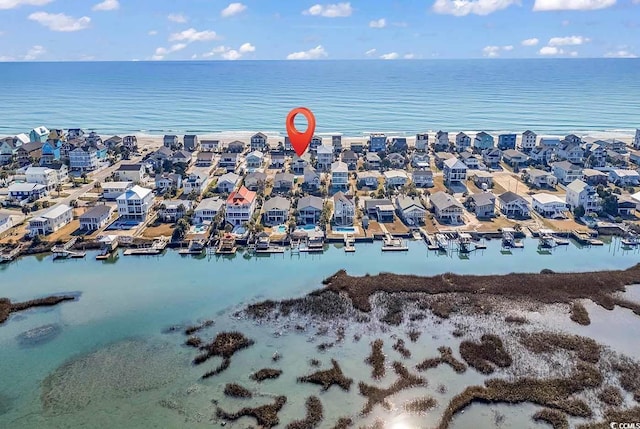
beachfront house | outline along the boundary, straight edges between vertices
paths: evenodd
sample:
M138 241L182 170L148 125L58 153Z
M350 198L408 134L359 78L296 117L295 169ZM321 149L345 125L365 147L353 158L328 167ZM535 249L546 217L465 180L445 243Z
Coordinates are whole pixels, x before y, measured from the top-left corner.
M570 163L569 161L560 161L551 164L552 170L554 175L558 180L561 183L566 185L577 179L581 179L583 175L582 167L579 165Z
M197 153L195 165L198 167L211 167L213 164L215 158L213 152L207 152L201 151Z
M492 149L487 149L482 152L482 156L484 164L490 168L497 168L500 166L500 162L502 158L502 151L497 148L490 148Z
M315 196L306 196L299 199L297 206L298 218L297 220L299 224L306 225L316 224L320 219L323 208L323 202L322 198Z
M428 153L424 152L417 152L417 151L412 154L411 159L411 165L415 168L426 169L430 168L430 157Z
M27 168L25 172L26 182L29 183L34 183L44 185L48 192L49 191L54 190L59 183L58 173L56 170L46 167L34 167L32 166Z
M110 150L114 150L122 146L123 144L123 138L119 136L116 135L111 137L104 141L104 145Z
M398 153L390 153L385 159L386 163L392 168L404 168L407 163L407 159L402 154Z
M357 173L357 183L358 187L363 188L363 187L371 189L377 189L379 184L379 179L382 175L377 171L363 171Z
M236 170L238 163L238 154L233 152L226 152L221 155L218 165L223 168L228 172L232 172Z
M102 191L102 195L101 195L104 200L110 200L115 201L117 198L135 185L134 182L128 181L117 181L115 182L103 182L101 186Z
M206 222L213 222L217 214L224 210L225 200L219 197L214 197L212 198L207 198L202 200L194 210L193 218L194 224L202 224Z
M355 152L355 153L359 154L363 153L365 148L365 144L363 142L359 141L353 141L355 142L351 142L349 148Z
M328 146L324 145L320 145L317 149L317 170L323 172L327 172L331 169L331 165L334 161L334 153L332 148Z
M474 213L478 219L488 219L495 216L495 208L496 196L490 192L479 192L481 193L472 194L467 198L466 205L470 212Z
M586 168L583 171L583 176L582 180L588 184L594 186L600 185L606 186L608 182L608 174L604 172L598 170Z
M503 152L502 157L505 163L511 166L512 168L517 169L527 165L530 158L524 153L514 149L508 149Z
M506 217L525 218L530 217L530 206L525 198L511 191L507 191L497 197L497 207Z
M273 190L279 192L288 192L292 190L294 185L295 176L293 174L284 172L277 172L274 177L274 182Z
M460 160L454 157L446 160L443 164L443 174L444 182L448 184L464 182L467 177L467 166Z
M558 179L550 172L534 168L530 168L525 171L523 175L525 183L532 185L538 188L553 188L557 185Z
M84 139L85 135L85 131L79 128L73 128L67 130L67 138L68 140L75 139Z
M135 185L116 198L119 217L122 219L143 221L146 220L150 210L153 204L154 198L152 190Z
M199 150L199 145L198 136L196 135L184 135L183 140L184 149L188 151L193 152Z
M134 152L138 150L138 146L137 137L134 135L124 136L122 143L124 147L130 151L134 151Z
M342 136L340 135L333 135L331 138L332 143L332 147L335 155L337 155L341 153L343 149L342 140Z
M306 167L311 165L311 155L307 152L302 155L302 157L294 156L291 162L291 169L294 174L299 175L303 174Z
M442 223L457 224L461 223L464 209L463 205L451 195L441 191L439 191L429 196L429 201L434 215L438 221Z
M99 165L98 155L96 149L90 146L83 147L77 147L69 153L69 166L71 171L84 172L88 172L96 170Z
M38 142L43 143L47 140L50 133L50 130L43 126L39 126L31 130L29 134L30 142Z
M395 169L397 170L388 170L383 173L386 187L395 187L395 188L403 186L408 182L409 178L408 173L404 170Z
M314 135L313 136L310 141L309 146L309 150L310 152L315 154L316 153L318 148L322 145L322 139L320 136Z
M264 151L267 149L268 145L267 141L268 139L266 135L260 132L258 133L253 135L250 140L250 150L253 151Z
M417 133L415 139L415 149L419 151L426 151L428 147L429 143L429 137L428 133Z
M406 153L408 149L408 145L406 137L392 137L388 145L388 148L389 152L394 153L399 153L401 152Z
M12 183L8 188L8 202L22 205L27 202L33 202L48 194L47 189L44 185L36 183Z
M352 196L345 195L343 192L338 192L333 196L334 208L333 219L336 226L349 226L353 225L356 209L354 200Z
M114 176L117 181L130 181L136 183L143 183L147 180L148 176L144 165L139 163L134 164L121 164L118 169L114 172Z
M32 218L29 222L29 236L33 237L40 235L46 235L57 231L71 222L73 218L73 212L72 208L64 204L59 204L36 217Z
M489 189L493 187L493 174L489 172L482 170L473 170L468 173L469 178L473 180L474 184L481 189Z
M107 204L99 204L87 210L79 217L80 229L84 231L94 231L103 228L108 222L113 212L113 207Z
M597 193L596 187L588 184L581 180L575 180L566 186L566 201L572 211L579 206L583 207L586 213L598 213L601 209L601 200Z
M369 152L382 152L386 151L387 147L387 138L385 134L381 133L371 133L369 139Z
M337 161L331 164L331 185L334 190L348 190L350 186L349 181L349 173L347 164L341 161Z
M516 141L517 135L515 134L510 133L508 134L500 134L498 137L498 148L503 151L510 149L514 149L515 151L516 145Z
M24 144L20 145L16 150L15 156L16 160L21 167L28 164L35 164L39 163L42 153L43 142L31 142Z
M474 139L473 144L473 148L476 153L481 153L485 150L494 148L495 145L493 136L483 131L477 133Z
M544 217L551 218L562 218L566 217L565 213L567 210L567 203L556 195L545 193L538 193L533 195L532 196L532 208L538 213Z
M241 177L237 173L229 172L219 177L216 184L218 192L223 193L231 193L235 189L239 182Z
M407 225L412 226L424 224L427 211L418 197L398 196L395 201L396 210L399 216Z
M243 142L238 140L234 140L234 141L228 143L226 151L231 153L235 153L240 154L238 153L243 153L245 149L245 143Z
M521 151L525 153L528 153L536 147L537 139L537 134L530 130L526 130L522 135L520 147Z
M636 129L632 145L635 149L640 149L640 129Z
M321 183L320 175L311 166L307 166L303 172L303 182L301 186L303 191L308 192L315 192L319 190Z
M433 187L434 183L433 178L433 172L430 170L414 170L412 173L412 181L416 187L421 188Z
M381 168L382 162L380 157L377 153L369 152L365 155L365 168L369 170L380 170Z
M164 135L163 140L163 146L170 149L178 149L179 147L179 139L177 135Z
M273 226L285 224L289 218L289 214L291 207L291 201L287 198L280 196L274 196L265 201L263 205L263 224L267 226Z
M434 148L434 152L439 152L448 151L450 148L449 134L447 132L439 130L435 135Z
M221 145L219 140L204 139L200 141L200 151L205 152L216 152L220 149Z
M346 151L342 152L341 157L342 162L346 163L348 167L349 171L355 171L357 168L358 159L358 155L352 150L344 150Z
M580 144L574 143L564 140L560 144L556 149L556 157L561 160L565 160L571 163L578 164L582 164L584 161L585 151Z
M239 190L232 192L226 200L225 209L225 221L234 226L239 226L250 221L256 208L256 193L247 189L246 187L242 186Z
M609 181L620 187L637 186L640 182L640 174L637 170L623 169L614 169L609 172Z
M458 132L460 133L456 134L455 143L454 142L456 152L462 152L471 149L472 143L470 136L463 132Z
M544 147L553 149L555 152L555 149L559 147L560 145L561 140L559 138L551 137L545 136L547 137L541 137L540 142L540 147ZM579 140L578 142L577 142L573 140L569 140L571 142L578 143L580 144Z
M160 205L158 212L158 216L165 222L175 222L179 219L183 218L186 214L193 206L193 202L189 200L164 200Z

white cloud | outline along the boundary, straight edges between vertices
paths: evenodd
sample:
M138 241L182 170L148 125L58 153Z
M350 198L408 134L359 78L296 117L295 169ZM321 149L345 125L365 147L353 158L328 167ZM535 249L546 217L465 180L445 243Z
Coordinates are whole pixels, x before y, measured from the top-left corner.
M328 4L324 5L318 4L313 5L308 9L302 12L304 13L302 14L309 15L327 17L327 18L346 17L351 16L353 9L350 3L346 2L347 3Z
M233 2L235 3L231 3L225 8L221 11L221 16L224 17L229 17L240 14L241 13L247 9L247 6L239 2Z
M186 23L188 19L187 18L186 16L180 13L175 13L173 14L169 14L167 17L168 20L173 22L180 23Z
M92 10L97 11L110 11L119 9L120 5L118 0L105 0L93 6Z
M539 39L537 38L529 38L531 39L526 39L521 42L522 45L525 46L535 46L539 43Z
M513 45L507 45L502 47L502 49L505 51L512 51L514 49Z
M159 47L156 49L154 54L152 57L153 60L160 60L164 59L167 55L171 53L180 51L186 48L187 44L183 43L173 44L170 48Z
M546 46L544 47L543 47L539 50L539 54L542 55L547 56L560 55L565 54L563 50L557 47L553 46Z
M13 9L25 5L38 6L42 6L52 2L54 0L0 0L0 10L4 10ZM8 56L4 58L9 58Z
M89 27L92 18L85 16L76 19L76 18L63 14L64 13L53 14L45 12L36 12L29 15L28 19L35 21L48 28L53 31L64 32L71 32L83 30Z
M581 45L590 41L590 39L582 36L569 36L565 37L554 37L549 40L548 45L551 46L570 46Z
M247 42L247 43L242 44L239 49L239 52L242 54L252 52L254 52L256 48L252 44Z
M149 36L154 36L158 34L159 33L155 30L150 30L148 33Z
M626 50L620 50L616 51L610 52L605 53L604 57L609 58L638 58L638 55ZM640 0L636 0L635 3L640 3Z
M416 55L412 53L408 53L403 56L404 59L415 59L416 57Z
M385 18L381 18L377 20L373 20L369 22L369 27L374 28L382 28L386 27L387 23Z
M10 62L15 61L15 58L10 56L0 56L0 62Z
M222 54L222 58L224 58L226 60L238 60L242 55L241 53L236 50L232 49Z
M365 55L368 56L372 56L376 54L377 50L378 49L372 48L365 52Z
M168 41L184 41L188 43L196 42L209 41L218 39L218 36L215 31L198 31L194 28L190 28L181 32L171 34Z
M465 16L470 14L481 15L487 15L506 8L514 4L520 4L520 0L436 0L432 8L433 11L439 14L448 14L456 16Z
M569 10L594 10L607 8L613 6L616 2L616 0L535 0L533 11L546 11Z
M384 54L380 56L381 59L388 60L394 60L399 58L401 56L396 52L392 52L390 53Z
M310 49L306 51L295 52L287 55L286 59L291 60L303 60L318 59L323 58L328 56L328 54L322 45L319 45L314 48Z
M576 57L578 56L578 52L576 51L572 51L568 53L570 54L569 55L572 57Z
M39 45L34 45L33 47L28 50L27 54L24 56L24 60L28 61L32 61L35 60L46 52L45 48L43 46Z
M500 56L500 52L503 51L512 51L515 47L512 45L498 46L494 45L490 45L483 48L483 56L487 57L492 58Z

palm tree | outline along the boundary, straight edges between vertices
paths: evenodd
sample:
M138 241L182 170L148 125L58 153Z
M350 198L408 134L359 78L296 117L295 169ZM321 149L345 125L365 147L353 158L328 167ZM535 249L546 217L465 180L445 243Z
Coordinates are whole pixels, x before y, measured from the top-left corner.
M84 183L86 184L87 182L87 174L83 172L81 175L81 177Z
M60 195L60 194L63 189L62 184L58 183L56 186L55 190L57 191L58 197L59 199Z

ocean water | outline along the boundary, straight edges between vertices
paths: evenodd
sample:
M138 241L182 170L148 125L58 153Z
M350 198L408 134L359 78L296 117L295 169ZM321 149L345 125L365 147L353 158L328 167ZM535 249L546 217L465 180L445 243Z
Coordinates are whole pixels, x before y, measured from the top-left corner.
M288 111L300 105L309 107L315 113L318 133L341 133L354 137L373 131L402 134L428 130L456 130L521 131L531 129L541 134L560 134L572 132L617 131L627 133L640 125L640 59L529 59L521 60L309 61L167 62L10 63L0 63L1 101L0 135L11 135L43 124L51 128L82 127L104 133L209 133L248 130L282 133Z
M500 240L490 240L486 250L475 252L466 259L427 251L423 242L411 241L408 252L382 253L379 243L357 243L355 254L347 254L338 246L332 246L323 254L217 257L191 258L170 251L158 257L121 257L114 263L99 262L90 251L85 259L53 262L50 256L42 258L27 257L0 267L0 295L17 301L60 292L81 292L79 300L47 309L30 310L13 316L0 328L0 428L159 427L210 427L214 400L227 409L236 409L245 403L223 397L224 382L238 382L266 395L255 400L266 404L272 395L286 393L290 401L281 414L283 425L301 416L305 397L319 394L319 387L295 382L295 377L313 371L306 362L318 356L326 369L334 356L351 378L369 381L370 368L362 363L369 350L369 342L381 334L365 332L359 342L350 341L354 333L348 325L345 343L319 356L314 347L325 339L319 336L313 344L307 338L320 326L311 326L306 332L272 336L283 328L279 325L258 325L230 317L233 312L251 302L267 298L277 299L300 296L321 286L322 279L345 267L353 275L386 272L432 275L449 271L480 274L541 271L544 267L558 271L579 271L627 268L639 261L640 250L623 250L617 239L601 247L579 249L573 245L556 248L549 254L538 254L535 240L526 241L526 247L509 255L500 254ZM451 396L468 385L481 383L484 377L472 370L460 377L447 367L428 372L429 387L402 392L390 398L393 408L387 412L378 406L369 417L356 421L356 426L382 418L389 428L433 428ZM217 365L217 360L197 368L189 364L195 352L181 345L185 338L181 333L167 335L160 332L168 326L208 318L216 319L216 325L202 335L205 340L219 331L236 329L257 340L255 346L234 356L229 370L208 380L198 380L202 373ZM640 344L629 340L640 335L639 319L628 310L608 311L589 304L592 325L585 327L571 323L566 313L556 312L549 315L534 312L529 316L548 326L588 335L614 349L636 356L640 351ZM416 344L408 344L416 360L436 356L439 345L449 345L456 351L459 340L451 337L454 321L424 322L424 333ZM348 393L335 389L320 394L327 418L323 428L342 415L356 415L365 403L356 386ZM26 331L46 324L59 324L62 333L45 343L24 348L15 337ZM452 428L466 428L471 420L479 428L493 428L494 409L475 405L453 423ZM502 427L545 427L531 422L532 406L496 408L508 418ZM439 406L425 417L403 413L402 403L426 394L436 396ZM251 382L247 375L258 369L273 366L284 368L286 377L261 384ZM43 406L44 393L61 401L64 412L53 412ZM246 418L226 427L244 429L253 422ZM380 384L388 386L394 381L390 369ZM275 364L270 361L274 351L282 352L282 361ZM446 395L434 391L442 383L449 389ZM416 361L402 361L412 370ZM145 339L151 345L140 345L137 339ZM56 389L46 389L52 382Z

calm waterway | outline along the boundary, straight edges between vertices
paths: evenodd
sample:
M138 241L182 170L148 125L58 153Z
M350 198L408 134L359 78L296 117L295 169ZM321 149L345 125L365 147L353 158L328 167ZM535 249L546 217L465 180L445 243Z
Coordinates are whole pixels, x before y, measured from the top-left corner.
M309 334L272 337L275 327L259 326L229 317L231 312L247 303L262 299L300 296L321 286L321 280L344 267L353 276L386 272L431 275L446 272L485 274L503 274L513 272L537 272L545 268L557 271L581 271L628 268L640 261L640 250L622 250L617 239L601 247L579 248L573 245L558 247L549 254L538 254L537 241L527 240L525 248L502 255L499 240L491 240L487 249L470 254L468 259L428 252L423 242L409 242L409 252L380 252L381 243L357 244L356 254L345 254L341 248L332 246L322 255L273 255L266 257L184 257L172 251L158 257L119 257L115 263L95 262L93 252L86 259L52 262L51 257L27 257L0 267L0 295L16 301L62 292L81 292L80 300L43 310L33 310L13 315L0 329L0 427L175 427L211 427L212 399L234 405L220 393L227 380L244 380L249 372L271 364L270 357L276 349L284 351L280 367L299 375L310 372L307 360L315 355L315 344L308 345ZM60 415L43 412L41 382L53 371L71 358L84 355L129 338L143 338L167 345L157 355L159 368L170 363L172 376L152 387L140 388L133 394L112 397L105 393L102 399ZM215 318L216 324L206 337L222 329L239 329L256 340L256 346L235 356L231 368L220 376L203 381L197 380L206 369L191 367L193 351L179 345L185 338L180 334L162 334L163 327L205 318ZM614 348L629 352L629 339L640 335L640 323L626 310L608 311L589 305L593 324L588 327L577 327L559 319L557 323L575 332L591 336ZM355 380L367 379L370 369L361 362L370 347L366 334L359 343L349 341L353 333L348 331L345 345L321 358L324 366L334 354ZM301 416L305 395L316 394L319 389L281 379L264 386L267 393L298 391L283 410L280 420L286 423ZM418 346L420 359L434 355L438 346L449 343L456 349L448 323L427 326ZM355 389L346 393L334 389L320 396L326 408L340 410L342 415L356 414L364 402ZM63 329L58 336L43 344L26 348L15 339L20 333L46 324L59 324ZM411 427L428 427L438 420L438 409L427 418L405 416L397 408L387 413L377 409L374 414L362 422L371 422L379 415L392 424L402 421ZM440 383L447 385L452 393L459 390L454 372L445 369L429 373L430 392ZM454 423L453 427L465 427L471 416L487 423L478 427L492 427L492 411L474 406ZM530 408L524 407L519 412L508 414L507 422L533 427ZM462 385L481 382L482 377L468 370ZM136 353L135 348L119 347L119 360ZM327 428L339 415L325 411ZM252 420L241 420L230 427L244 428ZM87 395L81 382L74 396ZM399 404L409 393L403 392L393 399ZM393 377L387 370L386 384L392 383ZM131 371L143 370L133 364Z

